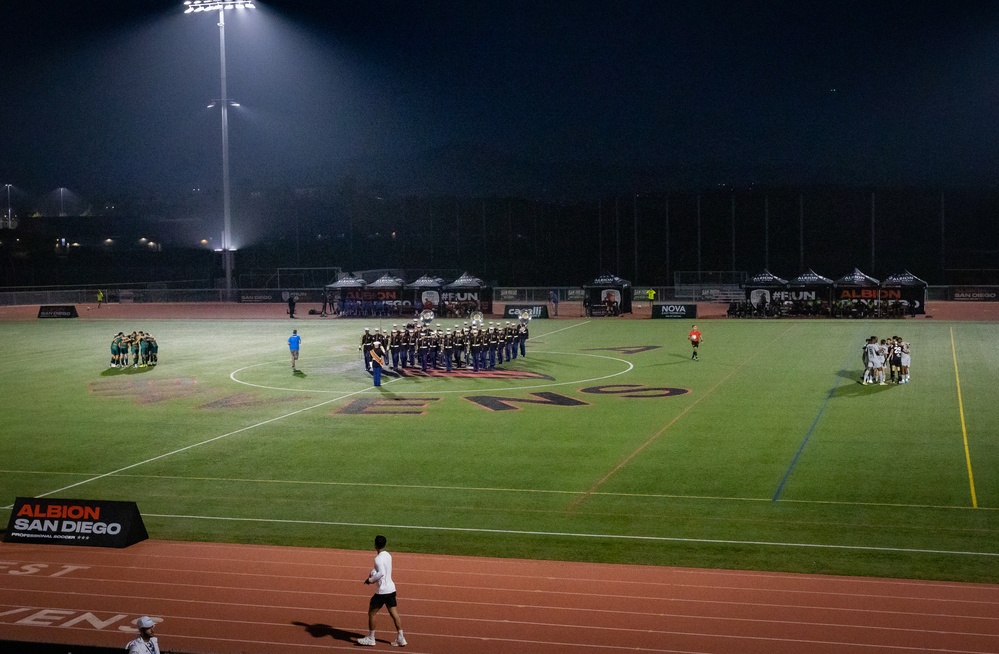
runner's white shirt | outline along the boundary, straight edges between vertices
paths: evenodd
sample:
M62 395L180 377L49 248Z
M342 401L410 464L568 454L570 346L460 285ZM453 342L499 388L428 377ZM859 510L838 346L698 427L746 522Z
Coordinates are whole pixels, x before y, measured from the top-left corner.
M370 582L378 581L378 589L376 594L387 594L395 592L396 588L392 578L392 557L388 552L383 550L377 554L374 560L375 564L375 568L372 572L369 578Z

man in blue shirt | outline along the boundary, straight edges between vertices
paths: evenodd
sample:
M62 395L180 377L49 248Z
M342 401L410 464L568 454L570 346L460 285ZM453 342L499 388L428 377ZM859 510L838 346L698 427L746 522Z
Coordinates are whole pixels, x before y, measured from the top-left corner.
M288 340L292 362L292 369L294 373L296 370L296 365L299 355L301 341L301 337L297 333L297 329L295 329Z

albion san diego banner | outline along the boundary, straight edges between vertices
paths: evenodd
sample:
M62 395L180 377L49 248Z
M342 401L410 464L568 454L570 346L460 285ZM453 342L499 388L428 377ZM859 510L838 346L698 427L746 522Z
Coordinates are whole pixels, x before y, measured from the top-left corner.
M14 504L4 538L4 542L40 543L122 548L149 538L135 502L18 497Z

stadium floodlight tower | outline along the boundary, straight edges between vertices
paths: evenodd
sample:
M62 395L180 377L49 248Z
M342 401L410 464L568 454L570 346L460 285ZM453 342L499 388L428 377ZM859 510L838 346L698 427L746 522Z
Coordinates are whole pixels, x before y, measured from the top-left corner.
M7 228L11 230L13 226L12 222L11 203L11 190L12 184L9 183L5 185L7 193L8 206L7 217Z
M251 2L231 0L185 0L185 14L217 11L219 23L221 96L219 100L212 102L209 107L220 106L221 113L222 135L223 219L222 248L226 285L226 301L232 301L233 251L231 245L231 203L229 165L228 107L239 105L228 98L226 77L225 32L225 10L255 9L255 5Z

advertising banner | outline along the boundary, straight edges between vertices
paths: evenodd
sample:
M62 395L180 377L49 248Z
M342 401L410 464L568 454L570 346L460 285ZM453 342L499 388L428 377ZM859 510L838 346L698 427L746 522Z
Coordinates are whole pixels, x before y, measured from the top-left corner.
M323 302L323 292L314 290L299 290L285 291L261 289L248 289L246 290L240 290L238 294L238 301L245 303L286 303L291 295L297 296L296 302L302 303L317 302Z
M845 303L864 304L875 306L879 304L884 307L900 306L902 313L919 314L925 314L925 299L926 291L925 287L911 286L904 287L882 288L840 288L834 289L833 298L838 307Z
M38 318L79 318L75 305L43 305L39 307Z
M4 542L12 542L122 548L147 539L148 535L135 502L18 497L15 502L4 537Z
M999 300L999 287L984 287L962 286L948 287L948 300L955 301L994 302Z
M507 319L515 320L520 318L520 313L525 310L529 312L533 319L545 318L549 318L548 308L547 304L505 304L503 317Z
M697 304L654 303L651 317L654 319L677 319L696 318L697 312Z

